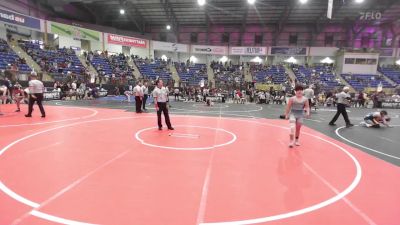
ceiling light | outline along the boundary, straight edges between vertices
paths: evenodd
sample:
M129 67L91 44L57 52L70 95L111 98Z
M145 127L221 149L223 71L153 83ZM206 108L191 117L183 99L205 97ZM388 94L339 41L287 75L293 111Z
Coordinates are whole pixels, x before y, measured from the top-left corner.
M302 4L305 4L309 1L307 0L300 0L298 1Z
M363 0L355 0L356 3L363 3L365 1Z
M189 60L190 60L190 62L196 63L197 62L197 58L195 56L191 56Z
M262 59L258 56L257 56L250 61L255 62L261 64L262 63Z
M298 62L297 61L293 56L285 60L285 62L294 64Z
M222 56L219 61L222 61L220 62L224 63L228 61L228 58L226 56Z
M125 10L124 9L120 9L120 14L123 15L125 14Z
M200 6L202 6L206 4L206 0L199 0L197 1Z
M334 62L331 58L327 57L325 58L319 62L327 64L332 64Z
M248 3L252 5L257 1L255 0L247 0Z
M170 30L171 28L170 24L169 26L168 24L166 27L167 30Z

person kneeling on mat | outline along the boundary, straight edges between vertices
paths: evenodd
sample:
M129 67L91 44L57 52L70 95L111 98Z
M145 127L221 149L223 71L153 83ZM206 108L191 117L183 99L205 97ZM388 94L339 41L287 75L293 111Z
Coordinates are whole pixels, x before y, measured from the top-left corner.
M388 115L387 111L383 110L381 110L383 111L370 113L364 117L364 121L359 124L366 127L379 128L380 128L380 124L382 124L386 126L387 127L392 127L387 123L390 121L390 117Z
M295 96L289 98L285 113L285 119L289 119L290 127L290 140L289 147L293 147L294 145L298 146L300 145L299 140L300 131L303 121L304 115L304 111L306 111L306 116L309 117L310 115L310 111L309 102L307 98L303 96L303 87L301 86L296 86L295 89Z

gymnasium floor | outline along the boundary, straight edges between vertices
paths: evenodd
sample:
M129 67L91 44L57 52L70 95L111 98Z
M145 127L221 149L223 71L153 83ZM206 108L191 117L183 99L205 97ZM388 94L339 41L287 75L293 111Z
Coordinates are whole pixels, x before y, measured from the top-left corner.
M359 225L363 224L396 225L400 220L400 131L399 110L389 110L394 128L370 129L361 127L343 128L343 118L339 119L335 128L326 125L335 112L334 108L324 108L314 112L303 128L300 147L288 148L288 122L277 117L284 112L284 107L275 105L256 105L216 104L212 109L199 103L172 102L171 118L175 131L158 131L153 106L149 105L149 113L135 114L133 103L121 102L122 98L109 97L92 101L57 101L47 102L45 119L40 118L39 110L35 109L33 118L25 118L22 113L13 113L15 105L2 105L1 110L7 114L0 118L0 225L17 224L35 225L60 224L164 225L203 225L264 224L315 225L344 224ZM358 124L370 110L349 108L352 123Z

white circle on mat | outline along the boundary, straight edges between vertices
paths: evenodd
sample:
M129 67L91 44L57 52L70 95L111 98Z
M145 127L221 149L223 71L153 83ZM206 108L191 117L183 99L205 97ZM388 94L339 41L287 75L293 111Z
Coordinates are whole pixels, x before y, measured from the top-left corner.
M231 135L233 137L227 142L223 143L205 147L181 147L165 146L153 144L147 142L143 140L140 136L141 133L145 132L145 131L158 129L157 127L153 127L145 128L140 130L135 133L135 138L144 145L152 147L159 148L175 150L185 150L189 151L204 150L210 150L216 148L225 146L233 143L236 141L237 137L234 133L231 132L221 128L217 128L201 126L185 125L177 125L173 127L184 127L197 128L208 129L227 133Z

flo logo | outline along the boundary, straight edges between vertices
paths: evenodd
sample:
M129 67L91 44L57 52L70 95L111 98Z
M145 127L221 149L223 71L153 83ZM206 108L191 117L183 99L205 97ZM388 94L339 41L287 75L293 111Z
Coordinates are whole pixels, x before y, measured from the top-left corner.
M360 12L360 18L358 19L363 20L380 20L382 17L382 13L378 11L368 11L366 12Z

